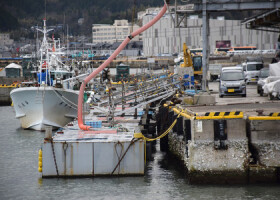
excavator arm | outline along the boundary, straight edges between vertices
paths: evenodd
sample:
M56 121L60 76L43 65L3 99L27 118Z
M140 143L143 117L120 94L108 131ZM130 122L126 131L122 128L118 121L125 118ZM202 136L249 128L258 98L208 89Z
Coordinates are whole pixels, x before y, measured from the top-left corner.
M184 59L184 63L180 66L183 67L193 67L193 65L190 51L186 44L187 43L183 43L183 49Z

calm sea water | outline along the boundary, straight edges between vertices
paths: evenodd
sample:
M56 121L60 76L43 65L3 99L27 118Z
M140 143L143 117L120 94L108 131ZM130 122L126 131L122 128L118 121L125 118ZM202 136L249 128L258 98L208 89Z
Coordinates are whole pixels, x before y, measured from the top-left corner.
M140 177L91 178L63 179L41 179L40 174L37 170L38 162L38 152L44 137L44 133L35 131L21 129L12 107L0 107L0 200L7 199L65 199L69 200L84 199L156 199L164 200L169 199L235 199L280 199L280 185L190 185L184 175L178 168L178 164L167 159L166 155L158 151L154 154L154 160L148 163L146 176Z

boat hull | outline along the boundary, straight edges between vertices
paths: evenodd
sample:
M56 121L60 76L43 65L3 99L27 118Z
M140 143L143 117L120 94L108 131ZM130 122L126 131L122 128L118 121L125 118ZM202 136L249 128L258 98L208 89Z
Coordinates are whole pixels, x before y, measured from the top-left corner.
M60 88L48 87L28 87L24 88L18 88L14 90L10 93L14 106L16 114L16 118L19 118L21 123L21 127L25 129L32 129L41 131L45 130L45 126L51 126L55 129L59 128L64 126L71 121L77 116L77 110L76 106L78 102L78 91L64 89Z

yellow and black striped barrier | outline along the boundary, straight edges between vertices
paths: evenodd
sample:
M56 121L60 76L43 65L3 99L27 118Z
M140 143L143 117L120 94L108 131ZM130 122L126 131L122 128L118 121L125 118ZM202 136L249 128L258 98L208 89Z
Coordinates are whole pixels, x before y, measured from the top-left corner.
M198 114L190 114L185 110L181 108L178 108L175 103L170 102L170 104L164 104L164 107L168 107L171 111L172 110L179 115L180 112L182 117L189 119L203 120L210 119L240 119L244 118L244 113L241 111L221 112L207 112L203 115L198 116ZM275 113L271 113L267 116L249 116L248 119L251 120L280 120L280 112L273 112Z
M280 112L276 112L274 113L270 113L269 116L272 117L280 117Z
M275 113L271 113L267 116L249 116L248 119L251 120L280 120L280 112L273 112Z
M195 119L234 119L243 118L243 112L239 111L232 111L230 112L206 112L204 116L196 116Z
M6 84L0 84L0 88L9 88L18 87L21 85L17 83L15 84L8 85Z

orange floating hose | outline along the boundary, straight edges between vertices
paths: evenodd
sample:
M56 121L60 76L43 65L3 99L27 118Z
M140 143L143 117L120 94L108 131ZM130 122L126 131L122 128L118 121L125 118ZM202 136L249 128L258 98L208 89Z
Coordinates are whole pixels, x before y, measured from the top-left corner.
M87 83L92 79L106 67L110 64L113 60L125 47L130 41L131 39L144 31L150 27L158 21L165 13L167 9L167 5L165 4L164 4L163 8L155 18L140 28L135 31L122 42L121 44L107 60L100 66L87 77L83 82L80 88L78 100L78 124L81 130L89 130L91 126L87 126L83 124L83 104L84 90Z

